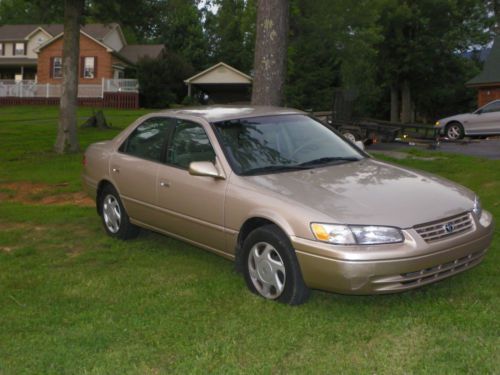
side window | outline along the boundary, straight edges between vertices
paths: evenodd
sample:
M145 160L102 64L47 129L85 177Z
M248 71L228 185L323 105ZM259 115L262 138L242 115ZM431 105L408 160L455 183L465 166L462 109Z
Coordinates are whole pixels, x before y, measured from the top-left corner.
M188 121L182 120L178 120L170 144L167 154L167 162L170 164L187 169L190 163L196 161L215 161L215 153L203 128L201 125Z
M163 148L166 141L167 133L168 129L173 126L174 123L172 119L164 118L150 118L138 126L121 146L119 151L127 154L154 161L161 161Z
M499 102L495 102L488 105L481 110L481 113L485 113L498 112L500 111L500 100Z

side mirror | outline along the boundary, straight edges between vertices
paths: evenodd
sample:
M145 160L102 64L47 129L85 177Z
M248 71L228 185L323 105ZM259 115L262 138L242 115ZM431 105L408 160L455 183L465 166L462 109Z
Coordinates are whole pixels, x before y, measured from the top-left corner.
M365 146L363 142L361 141L355 141L355 145L360 149L364 151L365 150Z
M225 177L221 174L213 163L209 161L199 161L197 162L191 162L189 166L189 174L196 176L201 176L212 177L218 179L225 179Z

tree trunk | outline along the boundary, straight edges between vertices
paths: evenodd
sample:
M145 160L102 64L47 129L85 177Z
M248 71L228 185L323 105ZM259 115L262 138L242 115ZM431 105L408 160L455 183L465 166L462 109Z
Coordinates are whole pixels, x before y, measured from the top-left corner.
M397 84L391 85L391 107L390 118L390 122L395 123L399 122L400 118L399 94L399 90L397 85L395 85Z
M252 93L252 104L257 105L268 105L279 106L283 105L284 99L284 86L286 75L287 43L289 8L289 4L288 0L258 0L257 5L257 22L256 39L254 59L254 75Z
M74 152L79 151L79 145L77 133L77 121L76 117L78 86L79 49L80 27L84 4L84 0L65 0L63 47L62 66L63 71L62 94L61 92L59 122L57 137L54 148L57 153Z
M401 122L404 123L410 123L411 121L412 104L411 97L411 93L409 83L406 79L403 83L402 88L402 107Z

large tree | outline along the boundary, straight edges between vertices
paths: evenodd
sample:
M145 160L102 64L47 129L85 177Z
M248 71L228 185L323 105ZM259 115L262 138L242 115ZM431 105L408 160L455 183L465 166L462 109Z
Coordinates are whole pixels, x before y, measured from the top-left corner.
M355 4L350 0L317 0L313 2L306 0L291 0L290 36L288 54L288 72L286 92L288 105L304 109L321 110L331 110L335 92L341 92L338 88L353 95L359 93L356 104L364 110L379 92L374 79L376 52L373 45L380 40L380 34L376 23L378 16L377 0L358 0Z
M485 43L489 37L486 30L489 25L489 17L483 0L418 0L384 0L379 22L383 38L376 46L379 58L377 66L381 83L391 89L392 101L391 120L398 119L403 122L412 122L417 111L424 115L433 111L434 104L426 100L437 90L442 90L443 77L449 77L448 71L462 71L458 65L462 64L460 55L476 44ZM462 84L469 78L461 76Z
M56 142L54 148L57 153L74 152L79 151L79 145L77 133L77 119L76 115L77 105L78 83L79 49L80 28L83 12L85 0L65 0L64 20L63 51L62 61L63 71L62 92L60 102L60 107L59 122Z
M252 104L257 105L271 105L278 106L283 105L284 99L284 87L286 75L287 44L289 11L289 5L288 0L258 0L257 5L257 22L255 52L254 63L254 78L252 92Z

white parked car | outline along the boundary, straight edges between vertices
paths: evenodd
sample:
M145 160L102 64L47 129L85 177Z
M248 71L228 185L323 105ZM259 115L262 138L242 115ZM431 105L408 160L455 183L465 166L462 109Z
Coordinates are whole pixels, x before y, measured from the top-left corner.
M495 100L478 109L472 113L461 114L441 119L434 124L439 128L439 134L444 135L451 140L457 140L462 138L465 136L483 136L500 134L500 100Z

